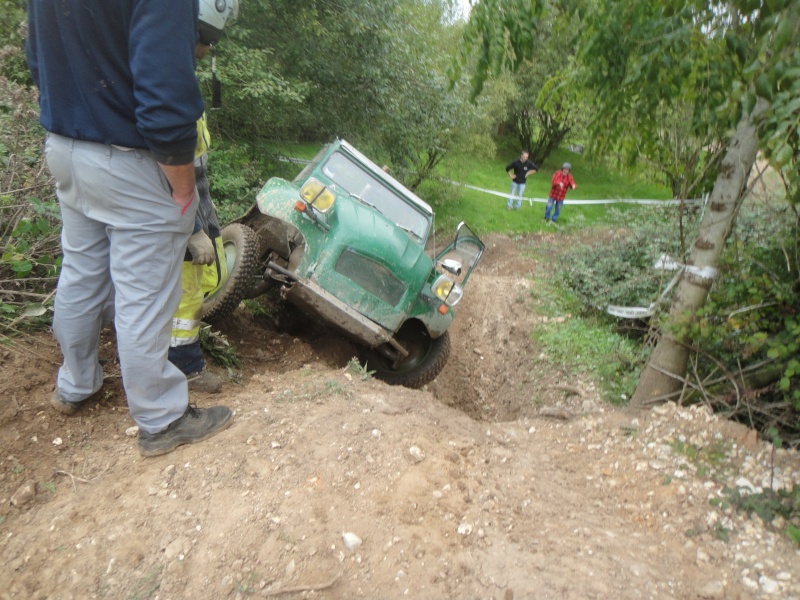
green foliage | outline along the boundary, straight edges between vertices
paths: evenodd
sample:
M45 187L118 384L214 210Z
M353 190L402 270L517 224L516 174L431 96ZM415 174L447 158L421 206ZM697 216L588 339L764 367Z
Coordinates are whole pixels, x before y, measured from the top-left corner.
M503 0L480 0L472 5L469 20L463 34L464 43L461 47L451 68L451 79L456 80L461 79L461 71L467 64L473 52L477 51L477 57L471 82L474 98L480 94L489 75L498 73L503 69L516 70L524 61L532 59L538 36L540 18L544 10L545 4L543 0L523 0L510 2Z
M574 70L574 45L570 42L578 20L574 17L559 10L554 4L537 24L537 42L532 50L532 59L522 63L513 75L501 78L502 85L509 86L508 121L515 132L521 147L530 150L531 159L539 165L575 130L582 135L588 120L589 109L571 75Z
M675 151L663 138L664 128L659 118L665 109L676 105L690 113L682 139L694 136L693 149L680 161L694 171L692 156L707 143L724 139L742 117L752 114L758 97L767 102L766 111L758 117L760 148L783 174L793 200L800 201L800 176L796 165L800 156L800 99L800 5L790 0L755 3L743 0L710 3L703 0L665 0L661 2L631 2L627 0L580 0L559 3L572 11L580 26L574 28L577 62L573 81L582 83L596 108L591 137L598 148L627 144L632 152L657 146ZM464 34L465 46L459 63L462 67L471 51L478 55L473 82L477 94L490 73L503 67L515 68L532 55L536 44L534 38L547 7L544 3L527 0L481 0L474 6Z
M348 362L346 366L347 372L356 375L362 382L372 378L375 372L374 370L368 370L368 364L361 365L357 357L353 357Z
M209 162L208 171L211 194L221 223L226 223L241 215L254 203L256 194L263 184L269 171L265 164L264 157L256 155L255 160L249 146L222 142L214 145L209 154Z
M756 425L777 422L783 428L800 432L800 313L797 282L800 278L796 261L800 254L800 240L797 236L797 225L792 226L779 218L765 218L763 206L743 210L739 219L739 233L729 244L721 259L720 272L706 304L688 324L679 324L673 329L678 336L684 335L696 347L703 349L697 365L701 372L709 372L722 366L730 373L737 373L749 365L765 365L750 376L750 385L762 390L758 414L753 416ZM790 406L794 411L787 413L779 407Z
M777 517L781 517L786 523L784 533L800 546L800 529L798 525L800 521L800 486L795 485L791 491L784 489L774 490L768 489L755 493L739 488L724 487L722 491L724 496L724 500L716 500L715 505L725 506L730 505L750 516L754 513L760 517L765 523L773 523Z
M26 0L0 0L0 13L3 17L0 21L0 58L0 75L16 84L30 84L31 78L25 60L24 53L20 51L23 45L23 36L27 26L26 7Z
M603 315L608 305L633 306L647 306L652 302L656 301L674 275L673 271L656 270L652 267L664 253L680 263L683 259L677 218L679 207L645 206L623 212L611 209L611 221L624 223L625 227L599 243L578 244L571 249L569 259L562 264L562 282L580 301L580 311L587 315ZM693 222L683 234L691 236L697 227Z
M200 327L200 343L203 351L211 357L215 363L228 369L241 368L242 364L236 353L236 347L232 345L225 335L218 331L212 331L210 325L205 325Z
M532 288L537 312L550 315L547 321L536 324L531 335L545 350L544 362L553 366L564 367L575 373L592 375L600 381L605 399L613 403L625 402L633 392L643 360L640 356L636 344L595 319L575 317L567 313L566 317L551 315L562 315L575 305L575 299L557 289L548 288L547 281L540 281Z
M15 325L25 318L28 325L40 323L52 305L52 296L61 262L59 238L60 228L59 210L52 195L53 188L47 172L41 168L41 152L43 132L37 122L35 92L8 78L7 67L23 54L21 49L8 45L0 55L0 79L0 164L0 188L6 192L0 196L0 325L4 335L15 332ZM6 21L0 28L0 35L10 36Z

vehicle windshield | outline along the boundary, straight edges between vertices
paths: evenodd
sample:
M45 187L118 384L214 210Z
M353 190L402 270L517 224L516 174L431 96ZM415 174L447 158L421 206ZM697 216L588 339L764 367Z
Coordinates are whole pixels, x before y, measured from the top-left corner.
M400 195L363 167L342 153L336 152L328 158L321 171L336 185L336 190L348 193L357 200L372 207L420 242L426 241L430 220Z

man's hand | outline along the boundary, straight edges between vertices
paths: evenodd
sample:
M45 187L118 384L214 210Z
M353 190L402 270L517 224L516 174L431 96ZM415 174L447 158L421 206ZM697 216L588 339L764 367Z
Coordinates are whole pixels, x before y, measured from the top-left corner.
M209 237L204 231L200 230L192 235L189 239L187 247L192 256L192 264L199 265L209 265L213 263L215 256L213 243Z
M194 199L195 193L195 183L194 164L190 163L183 165L166 165L158 163L167 178L172 190L172 196L175 202L184 209Z
M513 172L507 172L507 173L511 179L514 179L514 175L515 176Z

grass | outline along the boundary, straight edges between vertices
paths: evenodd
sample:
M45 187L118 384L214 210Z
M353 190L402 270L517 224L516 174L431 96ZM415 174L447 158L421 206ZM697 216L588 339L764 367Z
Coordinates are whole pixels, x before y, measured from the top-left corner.
M547 198L552 175L565 162L570 162L578 189L569 191L559 223L584 226L612 223L608 210L612 205L570 205L570 199L604 199L627 198L670 199L671 195L668 187L616 171L604 165L593 163L588 156L563 149L555 152L541 165L538 173L530 176L524 194L525 198ZM437 228L451 229L461 220L471 224L481 233L523 234L543 230L546 225L543 218L545 205L541 203L524 201L521 212L506 211L506 198L445 184L426 182L417 192L435 208L438 222ZM499 141L497 154L492 158L455 154L449 155L440 166L439 176L505 194L509 191L510 181L504 172L505 166L519 153L515 140L504 138ZM645 210L647 209L628 205L615 205L626 210Z
M544 350L544 362L556 366L563 366L575 373L592 375L600 384L604 399L615 404L625 403L632 394L637 382L636 372L632 367L636 362L638 347L634 342L614 332L607 326L594 324L591 320L579 318L569 318L562 322L554 323L542 323L535 326L531 336Z
M548 365L568 368L572 372L590 375L598 381L604 399L615 404L624 404L633 393L638 379L638 366L642 360L639 344L625 336L618 333L606 323L596 319L578 317L580 307L576 298L558 285L558 281L548 278L538 277L530 287L530 300L536 313L547 317L547 321L535 324L530 336L544 352L543 362Z

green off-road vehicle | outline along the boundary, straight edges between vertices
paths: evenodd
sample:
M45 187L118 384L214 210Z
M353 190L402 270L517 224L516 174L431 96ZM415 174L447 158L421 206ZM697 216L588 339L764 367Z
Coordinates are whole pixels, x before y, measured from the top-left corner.
M312 318L318 319L348 336L361 348L361 359L368 370L389 383L419 387L433 380L445 366L450 350L448 328L469 276L486 247L465 224L459 224L454 241L437 253L431 207L345 141L339 140L323 148L292 182L272 177L259 192L254 206L222 232L229 276L222 286L205 299L203 319L212 322L230 314L243 298L256 297L277 284L283 297Z

